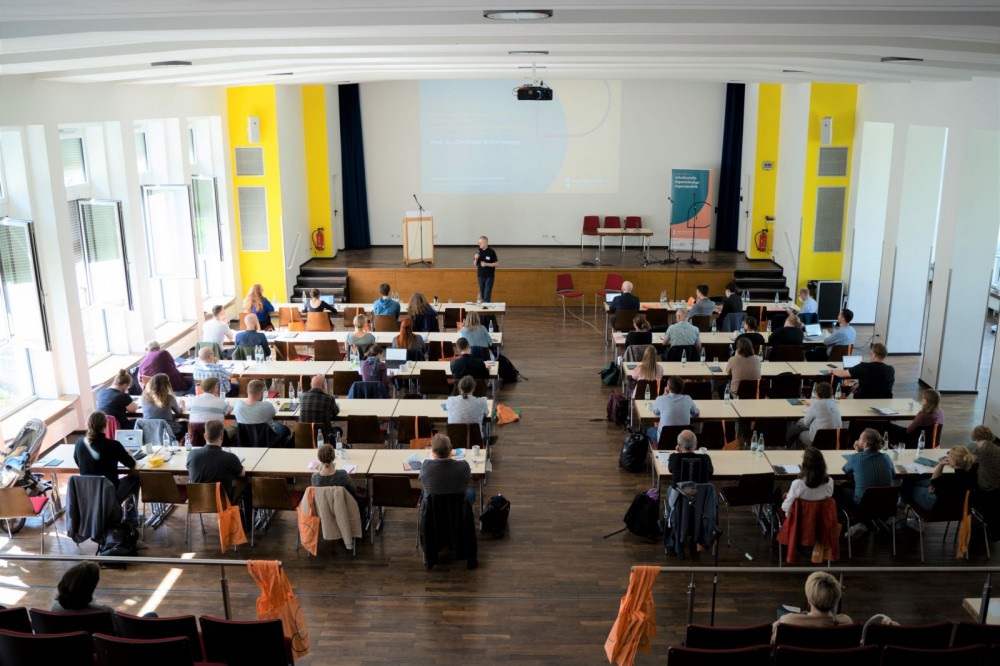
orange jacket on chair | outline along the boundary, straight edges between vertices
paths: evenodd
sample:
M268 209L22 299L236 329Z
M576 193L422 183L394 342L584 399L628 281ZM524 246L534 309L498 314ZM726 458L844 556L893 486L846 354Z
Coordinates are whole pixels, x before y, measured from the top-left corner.
M793 563L796 555L796 549L801 545L814 547L812 558L812 563L820 563L827 560L834 561L839 560L839 538L841 527L837 519L836 504L832 497L822 500L810 500L796 499L791 508L777 536L777 540L787 547L786 562Z

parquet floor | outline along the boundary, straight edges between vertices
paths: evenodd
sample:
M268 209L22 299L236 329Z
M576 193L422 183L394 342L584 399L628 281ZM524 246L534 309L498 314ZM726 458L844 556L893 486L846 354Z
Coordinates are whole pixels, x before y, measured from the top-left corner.
M633 564L690 564L665 557L661 545L648 545L626 534L602 538L622 526L622 517L633 495L649 486L649 474L629 474L616 467L623 431L603 421L609 389L600 383L596 372L611 357L602 344L603 323L567 318L548 308L513 308L507 315L505 352L529 379L505 388L501 401L523 412L521 422L503 427L487 492L505 494L512 502L509 534L501 540L480 539L480 569L469 572L460 561L426 572L415 544L415 516L411 510L390 510L384 533L350 557L339 544L322 544L318 559L296 551L294 515L280 515L254 549L242 548L239 557L281 559L305 609L314 651L304 664L607 664L602 647L615 617ZM974 575L907 575L906 567L919 564L916 532L900 530L898 556L893 559L887 539L866 538L856 542L853 564L897 567L898 574L848 577L844 611L861 619L884 611L903 621L962 618L961 597L979 595L983 579ZM803 603L801 587L810 566L801 566L801 576L721 576L717 600L717 623L747 623L772 619L776 603ZM161 614L223 614L217 568L180 567L180 574L154 609ZM49 607L63 565L9 561L0 571L0 603ZM168 575L167 567L130 566L127 571L105 571L96 601L130 612L145 607ZM662 663L668 646L682 635L687 616L687 577L663 573L655 587L658 631L652 657L640 655L639 664ZM194 519L192 545L184 546L182 510L156 531L146 530L147 556L220 557L212 518L205 519L210 531L203 538ZM737 549L722 547L718 563L749 568L777 564L777 549L755 529L747 510L733 510L733 538L755 558L749 563ZM972 423L981 421L981 396L950 396L944 401L947 416L946 443L963 442ZM228 569L236 618L254 618L256 589L241 568ZM891 357L897 369L897 395L915 394L918 357ZM935 525L926 540L929 565L961 565L941 542L943 528ZM10 543L0 539L0 553L37 549L37 527L31 524ZM711 576L698 576L695 622L707 622L711 593ZM93 554L90 544L79 548L64 536L47 541L47 552ZM975 544L970 565L985 563L982 544ZM706 555L694 565L712 563Z

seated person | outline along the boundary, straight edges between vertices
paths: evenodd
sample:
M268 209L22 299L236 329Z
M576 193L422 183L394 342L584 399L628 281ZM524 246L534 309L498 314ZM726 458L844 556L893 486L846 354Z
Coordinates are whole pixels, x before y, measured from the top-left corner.
M866 490L871 487L882 487L891 485L895 476L895 468L890 457L882 453L883 440L880 434L872 428L868 428L863 431L854 445L855 453L847 457L843 470L850 479L837 487L835 497L841 509L856 509L860 503ZM858 522L852 526L847 538L855 538L867 532L867 526L862 522Z
M264 399L265 387L264 381L255 378L247 386L248 397L244 400L237 401L232 409L237 423L246 425L267 424L274 433L272 446L283 447L291 443L292 433L288 427L274 420L277 413L277 408L273 403Z
M390 285L386 283L382 283L379 288L380 298L373 303L373 315L389 315L398 317L400 313L400 304L390 297Z
M235 336L234 344L238 347L246 347L255 348L258 346L262 347L265 359L271 357L271 352L268 341L265 334L261 332L258 318L254 314L249 314L244 317L245 330L238 332Z
M755 382L761 379L761 365L759 357L754 354L753 346L748 338L744 337L737 340L735 347L735 354L727 361L726 372L731 377L730 384L730 389L733 395L737 395L739 387L741 381Z
M198 360L193 369L193 376L195 380L201 382L210 377L214 377L220 385L220 392L235 396L238 392L238 383L231 382L231 373L219 363L213 349L208 347L203 347L198 353Z
M162 349L157 341L153 340L147 343L147 352L139 364L139 376L148 377L161 373L166 374L173 390L177 395L191 394L194 390L194 383L178 371L175 360L168 350Z
M833 391L829 383L819 381L814 384L811 401L803 417L789 427L786 439L788 446L798 443L810 448L818 430L842 428L843 425L838 403L832 399Z
M788 492L783 495L781 509L786 515L796 499L816 501L833 497L834 487L833 479L828 475L824 455L820 450L810 447L803 452L800 473L792 483Z
M810 610L806 613L789 613L781 616L774 624L774 632L772 636L772 643L777 633L777 626L782 623L806 626L823 627L852 624L851 618L844 614L838 614L834 612L841 598L841 589L838 580L829 573L819 571L810 575L805 584L805 595Z
M941 396L937 390L928 388L920 391L921 408L911 423L905 427L891 422L886 425L893 441L906 441L915 442L921 428L944 424L944 415L940 405Z
M89 415L86 435L77 440L74 451L74 459L82 475L102 476L108 479L115 488L117 501L122 502L129 497L137 497L139 490L139 477L131 473L119 478L118 463L131 470L135 468L137 463L120 442L106 437L107 417L102 411L94 411ZM124 519L137 524L139 514L134 500Z
M798 297L802 302L802 307L796 310L793 306L785 309L791 314L809 314L818 315L818 303L811 295L810 291L806 286L798 290Z
M220 396L219 381L214 377L208 377L201 382L201 393L192 398L187 399L189 422L193 424L202 423L207 423L214 420L223 421L232 410L226 399Z
M408 318L403 318L400 323L399 334L393 338L392 346L394 348L420 352L421 354L426 355L426 345L422 336L414 334L412 327L414 322Z
M362 358L367 351L368 347L375 343L376 339L374 335L370 332L365 330L367 323L367 318L365 314L359 312L353 320L354 330L345 336L345 344L348 348L353 345L356 349Z
M213 342L221 347L224 345L225 341L233 341L236 334L229 326L228 317L225 308L221 305L215 305L212 310L212 318L206 321L203 326L202 340L208 342Z
M856 330L849 325L853 319L853 312L845 307L840 312L838 316L838 322L839 328L830 335L825 338L823 343L828 349L833 346L838 345L854 345L856 338Z
M668 468L672 476L672 483L676 484L685 481L691 481L697 483L708 483L714 471L709 454L697 452L697 436L690 430L685 430L678 434L675 452L668 457Z
M687 314L689 319L695 316L710 316L714 314L715 310L715 303L709 297L709 289L708 285L702 284L696 285L695 303L689 310Z
M413 321L413 330L421 332L436 332L440 331L437 311L427 302L422 292L416 291L412 296L408 306L408 315Z
M492 337L486 327L482 325L479 315L475 311L467 313L460 332L460 336L467 339L471 347L482 347L490 351L491 358L492 356Z
M729 282L725 288L725 298L723 301L721 310L719 317L720 322L723 321L728 314L739 314L744 312L744 305L736 286L734 282Z
M482 425L484 420L489 414L488 402L486 397L477 397L473 396L476 386L476 380L467 374L461 378L456 385L460 395L449 396L446 401L446 407L449 424L477 424Z
M368 382L377 382L383 385L386 397L391 395L391 382L388 375L388 369L385 363L385 351L379 344L374 344L368 348L365 359L360 365L360 373L363 381Z
M117 374L113 380L112 386L103 388L98 393L96 397L96 409L114 418L119 428L132 428L128 416L137 412L139 406L128 392L132 379L131 375L126 370L122 369Z
M930 479L913 479L909 477L904 478L900 490L900 499L928 511L932 510L940 498L960 494L963 498L967 491L977 490L975 463L975 457L965 446L955 446L949 450L949 454L940 459L934 469ZM954 474L945 474L945 469L949 466L954 469Z
M658 387L663 375L663 369L658 363L658 357L654 347L650 346L644 350L642 361L631 371L630 377L633 382L644 381L654 381ZM636 391L639 385L636 385L632 393L632 399L636 398ZM654 388L651 392L655 394L659 392Z
M773 348L777 346L802 346L804 339L804 329L800 319L796 315L792 314L787 317L783 326L773 331L770 336L768 341L768 345Z
M224 427L222 421L214 420L205 423L205 446L199 447L188 453L186 465L189 473L189 481L193 483L221 483L223 489L232 503L238 501L241 506L241 515L244 531L249 532L253 521L252 489L250 483L233 483L238 479L245 479L245 470L238 456L222 449Z
M622 284L622 292L612 300L608 306L608 312L613 314L619 310L632 311L639 312L641 303L639 299L632 294L634 287L633 283L625 280Z
M676 323L672 324L667 330L665 334L665 344L668 346L676 346L680 347L693 346L700 351L701 345L699 329L687 321L688 317L688 313L682 309L678 309L675 315Z
M309 299L304 306L301 312L304 316L310 312L327 312L331 314L338 313L335 307L321 299L321 293L319 289L314 288L310 290Z
M833 375L843 378L849 377L858 381L852 393L853 397L861 399L891 399L895 376L893 367L885 362L887 354L887 347L881 343L874 343L871 347L871 362L863 362L845 370L836 369L831 371Z
M458 379L465 376L470 376L476 379L488 380L490 377L490 372L485 363L481 358L476 357L471 354L471 347L468 340L464 337L460 337L456 340L455 348L458 352L458 356L450 361L450 369L453 378Z
M471 480L471 468L465 460L457 460L452 457L452 450L450 438L441 434L435 434L431 441L431 451L432 457L423 461L419 473L419 479L423 487L423 497L442 494L465 494L467 500L471 505L475 500L476 493L475 489L469 485Z
M675 375L669 378L667 384L668 392L656 398L653 404L653 414L660 417L658 426L647 431L648 436L653 443L657 443L659 429L665 426L689 426L692 418L700 415L700 411L690 396L682 393L684 386L684 378Z
M168 422L175 439L180 439L185 431L185 425L179 422L174 418L183 415L180 407L171 389L169 380L165 374L160 373L147 380L141 399L142 419L159 419Z
M297 420L301 423L314 423L329 435L331 431L331 423L338 415L340 411L334 396L326 393L326 378L322 375L316 375L311 378L310 389L300 395L300 406Z
M743 331L736 338L736 342L742 338L749 339L756 353L765 343L764 336L758 332L759 321L754 317L749 316L744 320Z
M334 446L330 444L325 444L316 451L319 464L319 471L313 473L310 479L310 485L314 487L326 487L341 486L345 487L358 504L360 511L363 505L367 506L367 499L359 496L359 492L350 475L345 469L336 469L336 451Z
M976 472L977 486L980 491L989 492L1000 488L1000 445L996 445L995 436L989 428L981 425L973 428L970 438L975 446L973 451L977 459Z
M100 579L100 566L91 560L78 563L67 569L57 585L57 597L49 610L56 612L75 613L93 611L105 611L114 612L112 607L93 603L93 596Z
M243 302L243 311L251 313L257 317L261 330L273 330L270 314L276 310L273 305L263 294L263 290L261 284L253 284Z
M652 345L653 339L650 325L647 319L644 315L638 314L633 319L633 331L628 332L625 339L625 347L636 345Z

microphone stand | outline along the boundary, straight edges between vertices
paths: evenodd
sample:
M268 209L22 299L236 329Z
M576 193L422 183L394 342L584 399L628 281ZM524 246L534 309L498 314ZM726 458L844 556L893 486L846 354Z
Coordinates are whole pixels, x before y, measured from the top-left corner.
M672 243L671 223L668 218L668 241L666 249L668 254L667 258L657 262L652 262L650 263L671 264L675 264L681 261L679 258L673 256ZM674 204L672 197L667 196L668 200L671 204L671 219L672 217L672 212ZM675 287L674 292L676 296L676 275L675 278Z
M418 206L419 213L418 224L419 244L421 259L419 262L413 262L422 264L426 266L430 266L429 262L425 261L423 242L423 225L424 209L417 198L417 197L414 193L413 197ZM407 267L409 267L408 263Z
M695 194L693 192L692 195L693 202L689 210L689 220L690 220L692 236L691 255L685 262L692 265L699 265L703 263L694 256L695 248L695 237L697 228L696 219L697 212L700 206L703 202L697 202Z

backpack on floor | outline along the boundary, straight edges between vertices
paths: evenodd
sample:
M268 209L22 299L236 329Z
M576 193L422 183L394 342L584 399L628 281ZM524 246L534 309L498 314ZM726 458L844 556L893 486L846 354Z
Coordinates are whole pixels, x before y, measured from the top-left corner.
M124 521L107 530L98 550L98 555L111 556L137 556L137 544L139 537L139 532L131 523Z
M491 497L487 504L487 508L480 514L480 521L481 525L480 530L483 533L491 533L495 539L503 537L506 530L511 504L504 496L498 494Z
M503 384L518 382L520 376L521 376L519 372L509 359L505 356L501 354L498 357L498 376Z
M654 488L649 491L637 493L629 507L623 519L627 530L639 537L657 542L662 538L662 532L659 523L659 509L658 494Z
M599 373L603 384L610 386L614 386L620 384L620 367L614 362L610 362L599 371Z
M628 418L628 413L629 401L618 389L614 389L609 397L607 405L607 420L619 426L625 426Z
M633 472L643 472L646 468L649 446L649 440L646 434L640 430L636 431L628 430L624 438L622 448L619 459L619 465L628 471Z

